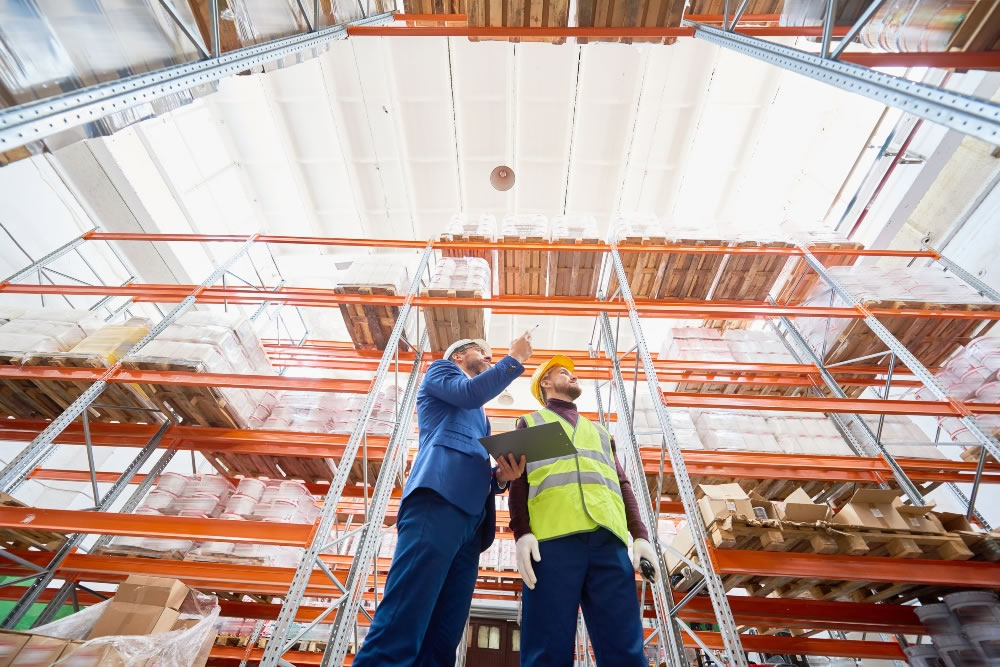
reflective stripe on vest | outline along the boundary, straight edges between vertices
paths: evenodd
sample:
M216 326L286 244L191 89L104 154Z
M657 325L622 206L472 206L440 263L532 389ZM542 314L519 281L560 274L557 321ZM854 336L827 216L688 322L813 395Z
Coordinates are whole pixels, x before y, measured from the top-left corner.
M627 525L610 435L605 429L580 416L575 428L551 410L546 409L523 416L528 427L542 423L557 422L561 424L573 443L576 453L529 463L527 469L529 486L528 501L531 530L540 541L593 530L599 526L607 529L627 543Z

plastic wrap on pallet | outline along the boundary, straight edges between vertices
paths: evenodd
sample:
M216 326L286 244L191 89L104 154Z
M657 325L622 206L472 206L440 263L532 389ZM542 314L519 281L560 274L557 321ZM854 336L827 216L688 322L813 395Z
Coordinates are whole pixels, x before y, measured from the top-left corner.
M592 216L578 215L566 215L553 218L551 224L551 241L560 242L584 240L596 242L600 237L596 219Z
M290 391L280 394L274 407L268 410L258 410L251 418L251 428L326 433L350 433L359 417L365 395L333 392L306 392ZM367 427L367 432L372 435L387 435L391 433L401 395L397 387L391 386L378 393Z
M0 60L0 100L7 98L14 104L40 99L90 85L197 59L199 54L159 2L125 3L114 0L23 0L0 4L0 40L4 53ZM174 2L175 8L184 23L197 33L188 3Z
M25 313L25 309L12 307L0 306L0 326L20 317Z
M474 215L459 213L453 215L450 219L446 231L442 236L445 240L456 240L465 237L484 237L491 241L495 240L497 231L497 222L495 216L487 214Z
M122 359L135 344L148 334L152 327L151 323L146 318L133 318L120 325L109 325L90 335L69 351L72 355L97 355L110 366Z
M193 311L182 315L177 321L176 325L187 326L197 326L216 327L230 331L235 337L254 374L271 374L275 373L260 338L249 321L240 314L214 311ZM225 337L221 334L214 334L215 338Z
M691 409L691 416L704 449L717 450L763 452L794 454L851 456L852 452L832 423L821 415L764 411L742 412Z
M637 442L640 446L660 448L662 442L662 433L656 410L648 392L638 391L633 419L633 427ZM702 449L703 446L696 429L689 410L685 409L668 408L668 413L674 433L682 449Z
M491 294L492 277L488 263L483 259L476 257L444 257L438 261L434 269L429 287L433 289L444 289L470 291L481 293L484 298L489 298Z
M932 268L922 267L884 268L868 266L837 266L828 268L828 272L834 277L854 296L863 302L929 302L937 304L987 304L991 302L953 274ZM810 345L818 352L832 347L852 320L843 318L798 317L797 326ZM802 305L820 307L848 307L847 303L832 291L831 287L821 280L813 289Z
M540 239L548 241L550 237L548 220L546 216L538 214L518 214L503 217L501 238L513 238Z
M103 327L104 323L94 311L56 308L35 308L26 310L18 317L7 322L0 327L0 353L12 356L18 353L22 355L34 352L66 352Z
M904 415L885 415L882 427L881 441L885 446L887 451L894 457L942 459L948 458L934 446L923 430L908 417ZM879 415L865 415L864 419L872 433L877 433ZM857 424L852 420L849 424L849 429L857 439L862 440L863 436Z
M231 14L223 13L222 19L235 21L236 31L243 46L250 46L304 31L306 27L301 15L292 2L272 2L268 0L227 0Z
M636 214L621 214L615 217L612 222L609 237L613 242L619 242L631 238L664 237L663 223L653 214Z
M189 667L196 664L204 664L203 650L214 641L220 608L216 597L192 590L179 607L177 621L173 626L181 629L146 635L113 635L86 640L88 636L113 600L106 600L48 624L33 628L31 633L52 637L83 642L72 654L52 664L61 667L97 664L82 656L92 650L99 650L109 646L113 648L120 661L114 661L110 656L99 664L135 666L154 664L158 667Z
M859 33L859 40L865 47L893 52L929 52L946 50L955 32L969 14L975 4L974 0L949 0L945 3L938 0L894 0L881 6L874 16Z
M406 265L391 257L368 257L353 262L339 277L335 287L354 287L359 286L392 289L394 294L403 294L407 292L410 281L408 269Z

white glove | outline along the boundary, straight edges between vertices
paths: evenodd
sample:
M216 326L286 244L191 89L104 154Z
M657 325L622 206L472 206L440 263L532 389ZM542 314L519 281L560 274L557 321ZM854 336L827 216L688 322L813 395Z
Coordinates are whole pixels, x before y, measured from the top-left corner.
M537 581L531 562L532 557L536 563L541 561L539 549L539 543L536 537L531 533L526 533L516 541L516 549L517 567L523 581L528 588L533 590Z
M654 579L659 576L659 572L657 562L657 557L653 548L647 540L639 538L634 540L633 544L632 563L635 571L640 571L640 559L645 558L652 564L655 574Z

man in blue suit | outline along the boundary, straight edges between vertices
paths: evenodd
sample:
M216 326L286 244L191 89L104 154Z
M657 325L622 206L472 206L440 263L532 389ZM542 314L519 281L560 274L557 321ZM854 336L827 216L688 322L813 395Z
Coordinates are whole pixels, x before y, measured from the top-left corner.
M492 469L487 451L477 440L490 434L490 424L482 407L524 372L523 362L531 356L530 336L526 333L511 343L510 354L491 367L491 350L485 341L465 339L450 345L443 359L433 362L428 368L417 397L419 448L406 485L397 520L397 546L383 597L362 648L352 663L356 667L452 666L468 615L478 571L479 555L491 545L495 534L495 494L505 491L509 482L519 478L525 467L524 457L517 463L510 454Z

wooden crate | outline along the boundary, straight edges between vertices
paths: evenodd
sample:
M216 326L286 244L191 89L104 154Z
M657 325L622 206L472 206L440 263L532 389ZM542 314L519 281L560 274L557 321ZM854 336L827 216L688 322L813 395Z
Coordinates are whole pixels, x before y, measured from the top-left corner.
M477 257L486 261L489 266L492 273L496 264L495 259L496 250L488 249L468 249L440 248L441 257ZM450 240L459 241L490 243L493 242L493 238L480 235L458 235L451 234L447 235L443 235L438 239L444 241Z
M577 4L577 24L582 27L676 27L680 25L684 7L684 0L579 0ZM628 43L650 42L672 44L676 38L597 38L578 41L604 41Z
M955 350L990 330L995 322L989 321L947 318L916 318L900 316L880 316L880 322L925 366L932 369L939 367ZM827 365L877 353L886 349L884 343L874 334L863 320L853 319L828 345L824 361ZM907 301L891 301L865 300L864 305L868 308L891 309L921 309L978 312L994 312L1000 309L999 304L956 304ZM867 360L867 364L888 365L888 355L884 358Z
M706 528L709 539L715 548L765 551L880 556L934 560L967 560L977 558L961 535L954 533L927 533L914 531L892 530L818 522L811 524L771 520L763 521L739 519L731 516L711 522ZM806 595L819 600L848 599L857 602L905 602L926 587L909 584L888 584L863 580L811 579L784 577L763 577L752 575L727 575L722 579L726 590L741 587L751 596L794 597ZM675 588L681 591L689 590L701 577L682 561L673 566L672 575L680 574L681 578ZM693 548L688 557L697 562ZM983 535L982 540L994 539L993 535Z
M539 248L530 250L518 249L503 249L498 251L499 259L498 275L499 287L499 294L503 296L546 296L546 280L551 251L544 249L548 243L542 237L515 237L507 236L497 239L502 244L536 244Z
M486 309L482 308L435 307L425 307L423 311L432 352L444 352L452 342L466 338L486 338ZM433 288L421 290L421 296L460 298L483 298L482 292L475 290L462 290Z
M23 379L0 378L0 417L54 419L62 412L38 387L33 380ZM0 354L0 364L8 366L22 366L24 355L19 353Z
M808 297L817 283L821 281L820 277L806 262L803 257L793 257L788 261L788 266L785 270L785 278L777 299L778 304L790 303L795 304L800 303ZM825 267L842 266L853 266L859 258L857 255L831 255L823 254L816 257ZM861 249L865 246L860 243L847 241L835 243L831 242L815 243L808 244L809 249Z
M666 256L664 253L649 251L651 252L620 252L622 266L627 277L633 297L637 299L649 299L654 298L659 290L665 269ZM617 246L638 246L661 245L667 243L664 236L649 236L647 237L627 237L617 242ZM617 272L611 271L608 296L612 297L618 288Z
M219 389L212 387L141 383L137 385L141 391L159 409L166 415L176 415L184 425L192 425L228 428L247 428L246 419L230 405ZM175 360L172 362L124 361L123 365L128 368L143 370L154 370L196 372L203 370L200 363Z
M60 548L66 542L65 534L42 530L5 528L0 530L0 547L9 551L35 549L47 551L54 551ZM0 492L0 506L23 508L30 507L7 494Z
M548 261L548 286L546 295L552 297L583 297L596 298L602 263L603 253L561 250L549 252ZM594 237L583 239L560 239L560 243L574 242L578 244L595 244L600 241Z
M165 419L164 415L149 410L156 408L137 385L112 382L103 390L96 403L114 407L96 407L92 405L88 408L88 418L95 421L110 421L122 423L160 423ZM44 395L52 410L52 417L58 416L93 384L88 381L36 380L32 381L38 392L39 402ZM34 354L26 360L26 365L65 368L85 368L108 369L107 361L98 354L53 353L49 354Z
M340 309L351 338L357 350L385 350L399 314L399 306L352 304L341 304ZM334 291L339 294L375 295L382 296L396 296L396 291L393 287L361 285L342 285L336 287ZM412 348L403 340L399 340L400 350L407 351Z
M564 27L568 26L569 10L569 0L466 0L468 25L474 27ZM509 40L513 42L534 41L562 44L566 41L564 37L536 37L530 38L516 37ZM494 40L509 41L505 38L488 38L470 37L470 41Z
M404 12L410 14L466 14L466 0L404 0Z
M203 455L221 475L228 477L242 476L247 477L264 477L272 479L294 479L311 483L332 481L336 471L336 462L330 458L236 454L205 451Z

